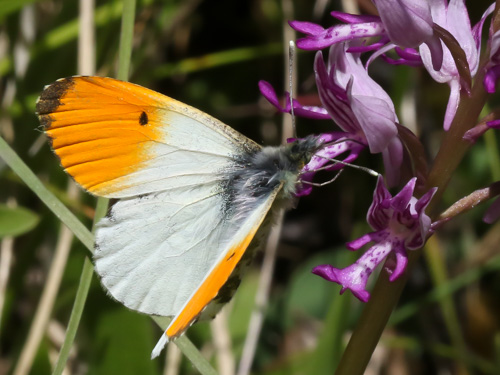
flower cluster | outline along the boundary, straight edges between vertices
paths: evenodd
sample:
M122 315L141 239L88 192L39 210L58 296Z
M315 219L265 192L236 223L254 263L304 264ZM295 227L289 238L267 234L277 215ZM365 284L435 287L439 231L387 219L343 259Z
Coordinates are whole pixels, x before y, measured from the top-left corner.
M304 183L297 196L311 193L313 177L318 170L338 170L351 163L366 149L373 154L381 154L385 170L384 177L388 187L395 187L402 183L406 161L416 159L402 133L414 135L400 124L391 98L368 73L368 68L373 59L380 58L392 65L404 64L413 67L423 67L436 82L449 84L450 93L443 123L444 130L448 131L453 124L462 96L471 94L472 79L481 71L485 91L493 93L500 75L500 32L491 27L487 47L489 59L480 69L481 33L486 19L494 10L495 3L488 7L477 24L472 27L464 0L373 0L379 15L355 15L338 12L330 14L342 23L327 28L314 23L296 20L288 22L292 28L305 35L296 42L300 49L316 51L314 67L318 95L321 102L321 106L306 106L285 94L285 106L281 105L278 96L272 86L263 80L259 84L261 93L280 111L317 120L332 120L338 128L319 136L324 145L303 169L301 179ZM410 179L399 193L392 197L384 184L383 179L379 177L367 219L374 231L346 244L349 249L356 250L373 241L372 246L351 266L340 270L328 264L316 267L313 272L328 280L342 285L342 292L349 288L361 301L368 301L369 295L365 288L368 278L378 264L387 259L385 265L391 281L399 277L406 268L408 251L422 247L431 232L431 218L424 213L436 190L432 188L414 193L416 184L424 185L425 181ZM463 138L473 141L488 129L500 127L500 121L494 118L465 133ZM490 222L500 216L500 199L492 206L486 218ZM422 171L412 170L413 174L421 178ZM362 60L362 54L371 54Z
M341 270L329 265L321 265L314 268L314 273L328 280L342 285L342 293L349 288L355 296L365 303L369 299L369 294L365 289L368 278L378 264L388 257L390 261L386 262L386 269L390 275L390 281L396 280L403 272L407 263L407 250L413 250L422 247L429 232L432 220L425 214L425 210L436 190L431 189L419 199L413 196L416 178L411 179L401 191L393 197L386 188L380 176L373 196L373 202L368 211L367 220L374 231L363 236L347 244L349 250L357 250L370 242L375 242L354 264Z
M471 27L467 9L463 0L451 0L449 4L444 0L431 1L421 0L417 1L405 0L376 0L375 4L381 17L368 16L356 16L332 11L332 16L346 23L325 29L321 26L306 22L293 21L289 24L296 30L305 34L305 37L297 41L297 47L309 50L319 50L345 41L361 40L371 36L379 36L380 40L373 44L349 49L358 52L376 51L372 58L381 55L391 64L404 64L412 66L423 64L433 79L441 83L447 83L450 87L450 96L444 120L444 129L448 130L455 115L459 102L461 90L470 90L470 79L477 73L481 43L480 36L485 19L494 10L494 3L488 8L476 26ZM400 57L396 60L391 59L385 55L392 48Z

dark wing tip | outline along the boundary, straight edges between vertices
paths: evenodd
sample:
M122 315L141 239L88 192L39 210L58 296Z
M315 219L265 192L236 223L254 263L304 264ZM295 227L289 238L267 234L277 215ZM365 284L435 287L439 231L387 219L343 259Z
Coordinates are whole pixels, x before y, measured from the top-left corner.
M36 106L36 111L39 116L41 123L44 127L50 126L50 122L47 118L50 114L56 111L58 107L62 104L60 100L63 95L70 87L74 85L74 81L73 77L58 79L57 81L50 85L46 86L37 101Z
M68 89L74 85L74 81L73 77L58 79L57 81L50 85L46 86L37 101L36 106L36 112L38 115L41 124L44 129L50 128L52 120L50 114L56 111L58 107L62 104L60 100L61 98Z

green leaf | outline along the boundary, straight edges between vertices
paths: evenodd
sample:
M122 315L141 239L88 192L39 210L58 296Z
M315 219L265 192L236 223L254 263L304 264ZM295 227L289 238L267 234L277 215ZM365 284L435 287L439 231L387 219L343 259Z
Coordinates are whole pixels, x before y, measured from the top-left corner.
M22 207L10 208L5 205L0 205L0 238L7 236L18 236L31 230L39 223L39 216L27 209Z

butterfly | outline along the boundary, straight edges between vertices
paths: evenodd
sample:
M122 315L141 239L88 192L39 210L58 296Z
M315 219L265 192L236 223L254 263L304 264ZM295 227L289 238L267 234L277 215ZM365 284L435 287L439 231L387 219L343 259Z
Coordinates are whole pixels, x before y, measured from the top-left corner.
M87 76L76 76L61 79L45 87L37 103L37 112L40 121L63 168L84 189L95 196L119 199L98 224L95 236L94 265L103 286L112 297L127 307L145 314L174 317L151 354L154 359L168 341L177 337L199 318L213 317L219 308L230 299L239 282L240 273L264 238L277 210L290 204L300 183L300 171L320 146L318 138L310 136L279 147L262 147L216 119L192 107L144 87L110 78Z

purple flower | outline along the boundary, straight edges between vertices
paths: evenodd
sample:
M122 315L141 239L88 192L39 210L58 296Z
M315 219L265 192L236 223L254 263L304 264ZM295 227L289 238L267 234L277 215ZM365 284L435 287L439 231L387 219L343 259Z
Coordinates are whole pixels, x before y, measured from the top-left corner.
M433 38L433 22L428 2L426 1L402 0L397 1L391 0L374 0L382 22L391 41L396 44L403 47L417 47L425 41Z
M348 249L356 250L370 242L375 242L354 264L343 269L337 269L330 265L321 265L314 268L313 272L329 281L336 282L342 286L341 293L348 289L359 299L364 302L368 301L370 295L366 288L368 278L380 262L389 256L388 260L385 264L387 271L390 275L390 281L396 280L405 270L407 263L407 250L413 250L422 247L428 235L432 220L424 213L437 188L431 189L419 199L415 198L413 194L416 182L416 178L411 179L401 191L393 197L386 188L381 177L379 177L374 194L373 202L368 211L367 221L375 231L363 236L347 244Z
M322 133L319 137L323 144L323 146L311 159L307 165L302 169L300 179L302 183L301 187L296 192L296 196L304 196L310 194L312 190L312 185L306 183L312 181L314 176L318 170L322 169L332 171L340 170L346 165L341 162L348 163L352 163L366 147L364 140L360 137L343 132ZM339 156L347 153L339 163L332 159L339 160Z
M492 129L500 129L500 120L496 120L486 121L482 121L477 125L469 130L464 134L463 139L468 141L474 144L487 130ZM488 115L488 117L494 115L495 113L494 111L492 114Z
M483 83L487 92L490 93L494 93L496 88L496 84L500 76L500 30L494 33L489 39L490 49L490 59L487 64L485 68L486 72Z
M494 8L490 6L483 16L480 22L473 28L471 28L470 20L464 0L451 0L449 3L445 0L437 0L429 2L434 23L440 26L448 32L456 39L457 47L461 48L465 54L466 62L472 78L477 71L479 62L479 56L481 43L480 38L482 26L486 17ZM444 124L444 129L448 130L457 110L459 103L461 89L469 87L462 77L456 63L456 59L447 47L443 45L444 52L442 65L440 69L436 69L434 63L434 53L427 45L423 44L418 48L424 65L434 80L441 83L447 83L450 87L450 95L445 115Z
M380 37L380 41L368 46L356 47L352 52L362 52L372 50L380 50L384 52L397 46L405 48L416 48L425 42L433 52L434 65L436 69L440 68L443 54L442 47L438 37L434 34L432 17L428 2L424 0L375 0L375 4L381 16L361 16L332 11L332 16L346 23L325 29L319 25L308 22L291 21L290 26L296 30L305 34L305 38L297 40L297 47L308 50L318 50L341 42L364 39L368 37ZM415 64L412 56L409 61L410 65ZM399 49L396 52L404 55L404 50ZM401 56L404 64L405 57Z
M327 67L325 65L321 51L316 54L315 63L316 82L320 98L325 109L331 117L345 133L344 139L350 139L368 147L371 153L382 153L388 180L390 185L396 184L399 179L399 172L403 157L403 147L398 135L396 123L398 121L392 101L388 95L368 74L361 61L358 53L345 53L349 43L341 43L331 47ZM336 153L331 149L332 155ZM323 149L323 153L329 150Z
M489 7L477 25L471 28L469 16L463 0L451 0L449 4L447 0L373 0L381 16L359 16L338 12L331 12L332 16L346 23L325 29L319 25L308 22L290 21L291 27L307 35L297 41L297 47L308 50L316 50L347 41L364 40L368 37L381 37L378 41L370 45L361 45L353 46L347 51L352 53L374 51L368 62L380 56L390 63L416 66L422 63L436 82L447 83L450 87L450 95L444 121L444 129L448 130L457 110L462 89L469 90L471 77L477 72L481 42L481 32L485 19L494 10L494 3ZM485 78L486 90L492 90L500 73L500 68L497 63L492 63ZM385 54L393 48L400 59L391 59ZM452 49L453 54L440 38L443 38ZM492 46L492 50L498 51L498 45ZM500 57L492 57L492 61ZM462 51L465 57L461 57Z
M338 12L332 12L331 16L348 23L343 25L337 25L326 29L319 25L310 22L296 21L289 21L290 26L297 31L304 33L307 37L296 40L297 47L306 50L319 50L334 45L334 44L363 38L379 36L385 36L385 30L379 17L373 16L364 16L354 15ZM376 47L380 47L379 43Z
M297 193L298 197L311 193L312 185L308 184L318 169L339 170L345 166L341 163L336 163L333 158L350 164L358 157L362 150L368 147L372 153L382 153L387 179L391 187L399 182L400 170L403 160L403 145L398 136L397 121L394 106L388 94L368 74L360 59L359 53L345 53L350 47L348 43L341 43L331 47L329 55L328 68L324 63L322 53L318 51L315 61L316 84L323 107L303 106L298 101L293 100L294 113L299 116L317 119L333 119L343 131L327 133L320 136L323 142L323 146L303 169L301 179L305 183ZM269 83L261 80L259 87L262 94L281 112L290 112L291 105L288 92L285 106L280 105L277 95Z
M500 129L500 120L491 120L493 121L489 121L485 124L489 127L488 128L496 129Z
M483 218L483 219L486 223L491 224L500 218L500 198L497 198L493 204L488 208Z
M268 82L262 80L258 83L261 94L275 107L281 112L286 113L290 113L291 111L290 96L288 92L285 93L285 105L281 106L280 102L274 89ZM292 99L293 103L294 114L301 117L316 119L330 119L330 118L327 112L324 108L315 106L305 106L301 104L296 99Z

